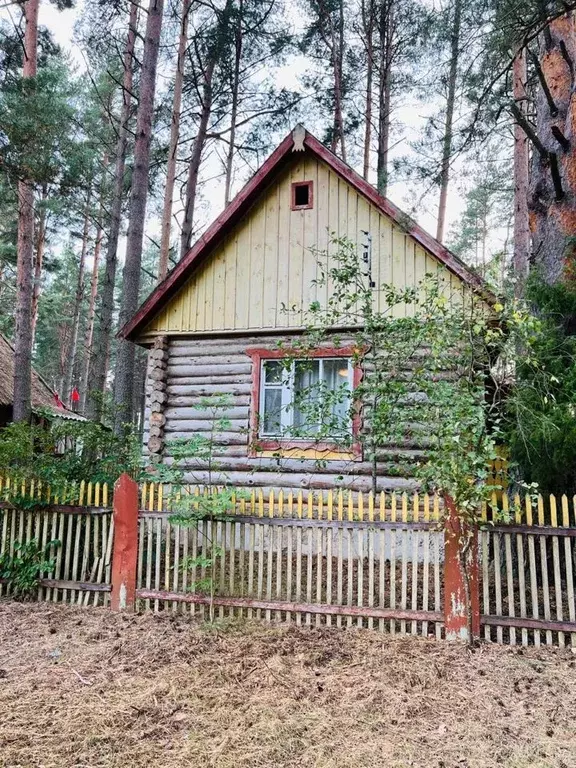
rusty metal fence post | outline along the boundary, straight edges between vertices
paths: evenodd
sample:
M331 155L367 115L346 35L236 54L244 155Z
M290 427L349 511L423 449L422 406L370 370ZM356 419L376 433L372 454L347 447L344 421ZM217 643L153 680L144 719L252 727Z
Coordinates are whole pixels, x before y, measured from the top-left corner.
M444 536L445 547L444 552L444 606L445 636L447 640L455 640L470 641L469 633L466 579L462 554L467 562L469 596L471 615L471 627L473 637L478 637L480 633L479 570L478 557L478 529L470 532L465 526L458 514L452 499L446 497L445 501L448 512L445 525Z
M115 611L133 610L135 605L135 598L137 567L138 537L138 484L124 472L116 482L114 490L114 505L113 509L114 531L112 561L112 575L111 608Z

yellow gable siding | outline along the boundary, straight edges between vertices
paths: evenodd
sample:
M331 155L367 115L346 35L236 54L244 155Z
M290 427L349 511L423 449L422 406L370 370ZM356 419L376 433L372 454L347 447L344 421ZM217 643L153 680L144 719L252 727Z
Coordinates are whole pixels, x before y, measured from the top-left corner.
M376 284L391 283L398 287L417 284L427 272L443 271L452 295L461 295L463 284L410 237L321 161L306 155L295 155L294 161L275 181L235 228L147 327L146 334L298 328L302 323L302 312L284 312L282 306L305 308L315 299L325 304L330 287L318 288L314 283L317 273L317 259L313 249L327 250L331 232L359 243L365 241L363 230L372 233L372 272ZM313 180L313 209L291 211L291 182ZM378 291L377 301L381 311L383 298Z

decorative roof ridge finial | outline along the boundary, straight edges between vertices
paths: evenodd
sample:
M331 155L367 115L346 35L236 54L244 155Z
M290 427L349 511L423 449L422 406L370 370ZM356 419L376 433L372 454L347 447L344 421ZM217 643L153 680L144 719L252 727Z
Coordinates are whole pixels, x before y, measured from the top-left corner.
M304 151L304 141L306 137L306 130L304 126L299 122L294 128L292 132L293 146L291 151L296 152Z

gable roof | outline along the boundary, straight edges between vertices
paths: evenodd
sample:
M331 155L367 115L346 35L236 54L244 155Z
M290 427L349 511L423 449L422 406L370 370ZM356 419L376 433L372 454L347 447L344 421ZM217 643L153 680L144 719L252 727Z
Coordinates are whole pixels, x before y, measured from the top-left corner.
M481 277L386 198L380 195L376 189L308 132L298 126L279 145L223 212L218 216L182 259L152 292L131 319L118 332L119 337L134 340L144 328L212 252L225 235L238 223L259 196L291 158L292 152L306 150L325 163L339 176L353 187L380 211L390 218L451 272L457 276L475 292L492 304L494 297Z
M57 394L46 382L34 368L32 368L31 393L31 403L33 412L42 409L49 411L60 418L84 421L84 417L66 408L60 401ZM14 372L15 368L14 349L12 344L0 333L0 405L9 406L13 405L14 385Z

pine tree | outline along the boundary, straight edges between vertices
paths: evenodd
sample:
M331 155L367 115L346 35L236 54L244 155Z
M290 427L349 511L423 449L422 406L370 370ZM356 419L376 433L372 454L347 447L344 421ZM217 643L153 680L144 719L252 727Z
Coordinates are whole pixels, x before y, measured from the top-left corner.
M140 276L148 186L151 134L156 85L156 75L165 0L149 0L139 94L129 216L129 221L119 320L120 327L130 319L138 307ZM115 420L115 433L121 434L125 423L131 420L133 404L135 348L132 342L123 340L118 343L114 389L114 397L116 409Z

